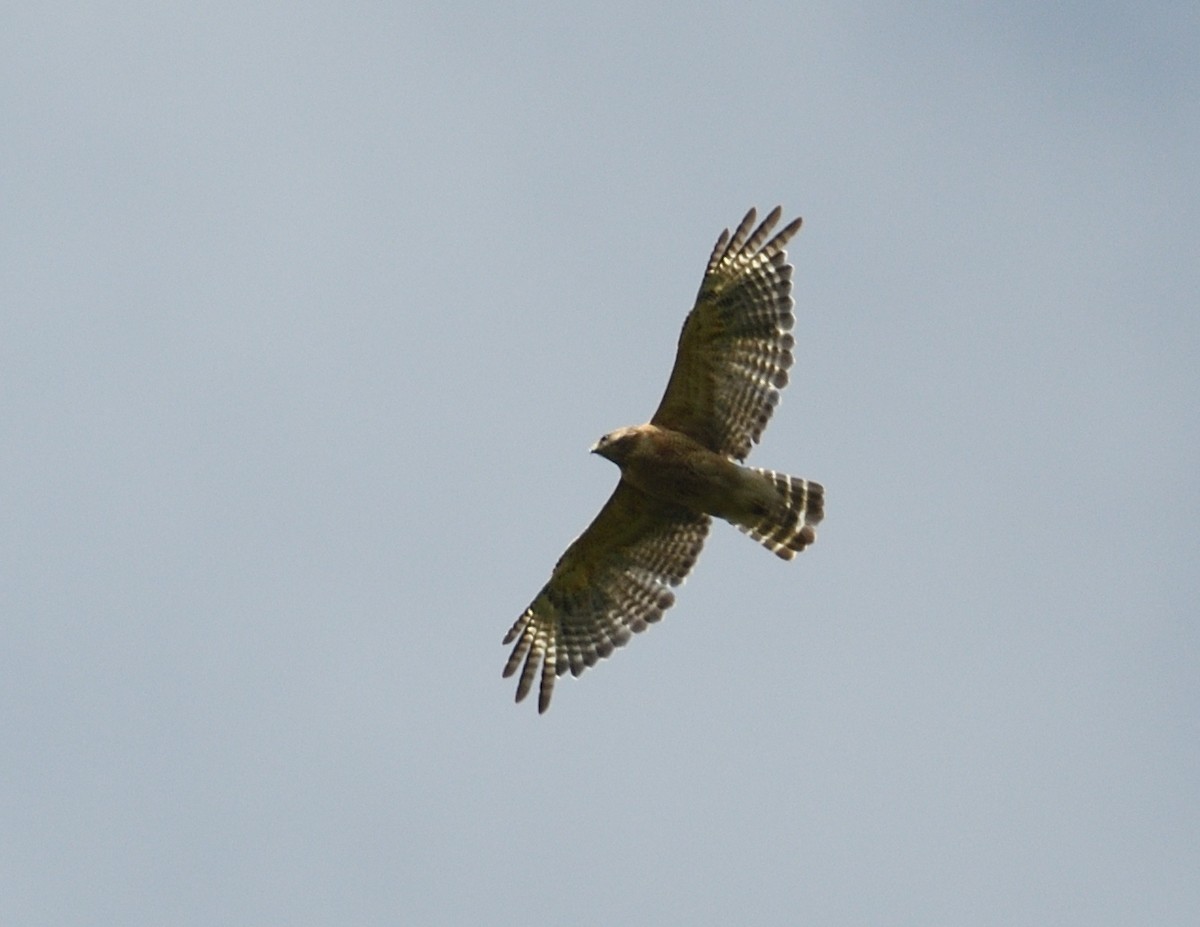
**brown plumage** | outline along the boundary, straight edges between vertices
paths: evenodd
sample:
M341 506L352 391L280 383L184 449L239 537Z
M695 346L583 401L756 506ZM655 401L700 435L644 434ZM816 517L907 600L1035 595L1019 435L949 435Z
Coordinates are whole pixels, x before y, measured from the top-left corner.
M620 429L602 437L592 450L621 467L621 480L604 508L558 560L550 580L505 636L504 643L514 645L502 675L509 677L521 668L516 697L520 702L539 678L539 713L548 709L556 677L569 671L576 676L657 620L675 601L671 588L682 582L698 556L714 515L730 522L785 560L815 541L815 527L823 517L823 488L816 482L740 465L772 416L793 361L791 272L784 247L802 224L798 218L770 237L782 213L777 206L756 229L752 208L732 235L723 231L712 253L694 306L684 324L671 377L657 411L648 424Z

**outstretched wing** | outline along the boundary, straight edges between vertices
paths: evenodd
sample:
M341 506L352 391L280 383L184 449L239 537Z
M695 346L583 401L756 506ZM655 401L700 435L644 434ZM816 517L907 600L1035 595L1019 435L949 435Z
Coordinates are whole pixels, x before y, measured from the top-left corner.
M685 433L709 449L742 461L761 435L779 399L779 391L787 384L794 340L790 332L794 322L790 266L784 247L801 226L799 217L767 241L782 212L777 206L752 233L757 213L751 208L732 236L725 229L714 247L694 307L685 321L679 341L675 364L663 398L650 423Z
M575 677L656 621L675 602L671 587L680 584L695 563L710 525L709 517L654 499L622 480L598 515L560 558L548 583L506 634L504 644L515 643L502 675L509 678L523 664L515 700L524 700L540 670L539 714L549 707L555 679L569 670Z

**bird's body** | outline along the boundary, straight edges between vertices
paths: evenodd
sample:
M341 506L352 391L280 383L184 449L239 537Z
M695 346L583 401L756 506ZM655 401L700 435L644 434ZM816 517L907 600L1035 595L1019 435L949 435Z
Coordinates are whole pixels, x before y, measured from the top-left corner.
M819 488L804 493L800 506L791 500L796 496L778 484L779 474L741 465L727 457L709 450L685 434L650 424L616 430L602 438L593 451L611 460L621 468L622 479L651 497L686 508L696 513L720 518L748 532L760 526L765 529L764 536L787 536L807 513L810 518L819 510L809 505ZM766 546L787 560L816 538L810 526L806 533L801 525L795 539L795 546Z
M726 457L708 450L685 434L649 423L619 430L603 437L593 451L617 464L621 469L623 479L647 494L663 501L681 505L697 512L733 520L730 516L744 505L743 499L753 482L745 479L747 471Z
M540 669L539 712L548 709L556 676L569 672L576 676L662 616L675 600L671 588L683 581L698 556L713 516L730 522L785 560L815 541L815 527L823 517L824 488L814 482L740 464L772 415L793 360L791 269L783 247L801 224L797 219L767 241L781 213L777 207L753 233L755 214L752 209L734 233L724 232L714 248L697 301L681 332L675 366L658 410L647 424L619 429L602 437L591 450L619 465L622 479L601 512L560 558L549 581L503 639L515 645L503 673L509 677L523 664L516 700L524 699Z

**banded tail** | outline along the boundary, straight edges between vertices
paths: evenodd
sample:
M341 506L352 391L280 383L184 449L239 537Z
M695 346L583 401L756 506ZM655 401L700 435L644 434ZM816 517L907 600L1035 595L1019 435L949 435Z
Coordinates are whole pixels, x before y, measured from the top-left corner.
M816 540L815 526L822 520L824 513L824 489L819 483L761 468L749 468L773 483L779 504L755 522L735 525L741 530L783 559L789 560Z

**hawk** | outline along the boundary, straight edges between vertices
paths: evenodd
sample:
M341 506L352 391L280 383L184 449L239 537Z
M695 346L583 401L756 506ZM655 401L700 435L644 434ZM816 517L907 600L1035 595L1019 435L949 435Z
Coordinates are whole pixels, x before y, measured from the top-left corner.
M714 516L726 520L787 561L815 540L815 527L823 518L824 488L817 482L741 465L773 413L793 362L791 268L784 247L802 225L799 217L770 237L782 213L778 206L755 228L756 212L751 208L733 234L722 232L709 259L696 301L682 328L674 367L658 409L647 424L618 429L600 438L590 450L617 464L622 472L617 487L597 516L559 559L548 582L505 635L502 643L514 645L502 675L509 678L521 667L515 701L522 701L540 676L538 713L549 708L557 675L580 674L660 618L675 600L672 588L683 581L695 563Z

